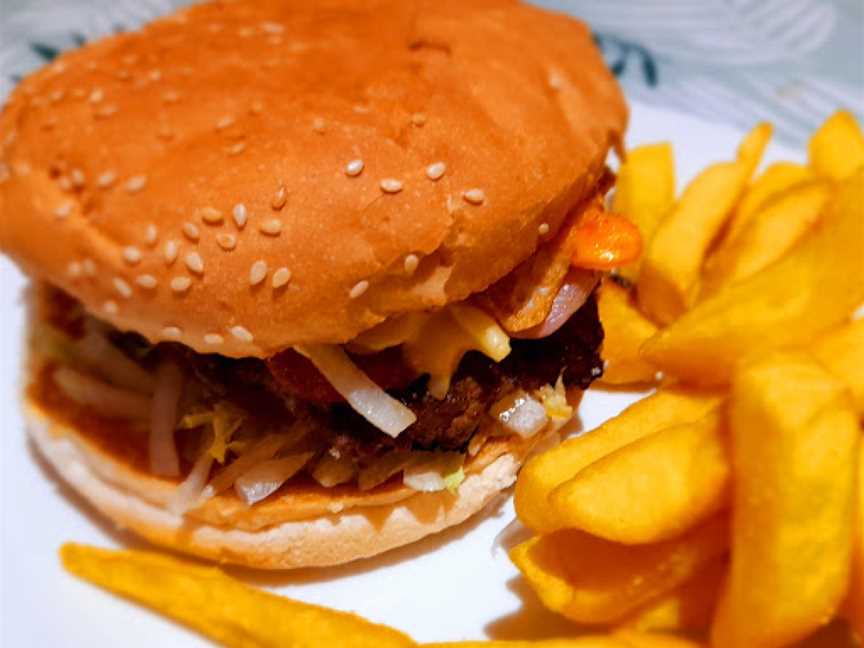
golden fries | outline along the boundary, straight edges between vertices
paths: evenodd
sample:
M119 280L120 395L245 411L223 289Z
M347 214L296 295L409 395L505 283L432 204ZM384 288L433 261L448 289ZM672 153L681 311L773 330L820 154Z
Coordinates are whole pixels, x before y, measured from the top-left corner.
M599 311L606 330L607 384L622 384L662 371L660 390L594 430L530 460L516 484L517 513L525 524L541 534L512 550L513 560L548 607L582 623L644 631L688 632L711 639L712 648L782 648L807 637L807 646L852 645L839 622L817 632L840 615L864 643L864 447L859 420L864 422L864 320L852 316L864 303L864 136L850 114L841 111L828 120L810 140L809 165L775 162L747 186L771 129L758 127L744 140L736 161L714 165L700 173L657 226L639 273L633 265L621 273L636 285L637 303L622 286L606 281L600 290ZM642 218L631 201L662 168L659 147L652 162L627 164L620 204ZM731 515L731 540L699 532ZM634 354L633 347L655 327L646 317L661 326ZM688 389L717 389L713 396Z
M715 412L697 421L668 428L633 442L593 463L554 490L549 499L550 513L559 528L576 528L608 540L625 544L642 544L662 541L674 537L725 507L728 501L729 466L722 417Z
M735 237L729 236L723 245L706 263L703 279L701 297L709 296L717 292L721 287L741 280L753 275L783 256L817 221L829 196L831 188L827 182L812 181L800 184L769 203L747 223Z
M743 367L735 374L730 402L730 428L733 439L733 464L736 483L732 519L732 548L730 573L712 630L713 645L719 648L758 648L762 646L783 646L803 638L832 618L847 588L851 550L855 475L860 431L848 397L840 383L808 357L778 353Z
M673 210L659 225L643 260L638 289L639 305L651 318L665 325L678 318L695 300L701 266L709 247L724 225L759 160L771 134L771 126L762 123L750 133L741 144L736 161L712 165L691 182Z
M700 419L718 406L722 398L709 393L689 390L662 389L653 395L636 403L592 432L566 441L554 448L529 460L522 469L515 491L515 504L518 516L526 525L537 531L554 530L557 524L549 509L548 498L554 489L575 475L585 467L608 454L637 440L667 427Z
M670 144L665 142L637 147L627 152L627 159L623 162L619 171L612 203L612 211L627 217L635 223L643 237L643 244L647 247L661 219L673 205L675 197L675 177L673 152ZM630 281L637 281L641 262L638 261L618 269L618 273Z
M804 344L826 330L848 319L852 311L864 301L864 198L864 173L860 173L842 184L817 227L787 255L758 274L726 288L699 304L673 324L661 331L642 348L645 357L665 371L694 383L719 384L729 381L736 360L774 348Z
M653 599L672 590L689 579L710 561L727 550L727 519L720 515L675 539L650 545L630 546L609 542L575 530L564 530L536 537L511 550L511 558L548 607L577 622L590 623L605 623L617 621Z
M672 631L703 632L709 627L722 583L728 569L728 559L723 556L712 561L690 580L671 592L648 604L620 623L620 627L643 631Z
M814 135L811 139L808 150L810 164L816 173L833 180L843 180L850 177L864 165L864 134L852 115L848 112L841 110L832 115Z
M655 381L656 369L640 356L640 350L643 343L657 333L657 327L640 312L631 301L629 291L608 278L603 281L598 297L598 309L604 329L603 355L605 364L602 382L609 384L647 383Z
M425 648L698 648L697 644L674 637L662 635L650 634L628 631L623 631L607 636L596 635L582 636L570 639L557 639L533 642L529 641L477 641L421 644Z
M864 418L864 319L860 319L827 334L818 341L813 351L818 360L832 373L846 384L852 394L859 416Z
M771 165L751 184L742 197L731 218L727 227L726 239L734 239L755 214L759 213L770 201L781 196L790 188L814 177L813 172L806 166L790 162L778 162Z
M328 646L383 648L416 645L409 637L393 629L367 621L355 615L295 601L250 587L225 575L219 568L201 566L195 563L153 553L138 551L114 551L68 543L59 550L65 568L75 575L110 591L147 606L182 623L225 646L256 648L278 647L313 648Z

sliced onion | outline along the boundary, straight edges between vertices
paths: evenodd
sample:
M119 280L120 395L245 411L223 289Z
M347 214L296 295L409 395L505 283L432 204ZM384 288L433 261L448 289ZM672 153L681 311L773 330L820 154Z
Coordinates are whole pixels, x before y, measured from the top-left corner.
M153 393L157 379L151 374L127 356L119 349L108 341L102 333L91 329L79 340L75 344L75 354L91 368L113 384L146 394Z
M312 476L320 485L328 488L351 481L357 475L357 468L353 460L349 456L336 457L328 452L324 454L317 463L312 471Z
M107 417L137 420L148 420L151 406L151 399L139 393L110 385L96 378L67 367L60 367L53 372L54 381L66 395L76 402L93 408L100 414Z
M199 505L201 498L202 491L209 475L214 459L208 452L204 451L197 459L187 477L176 489L168 503L168 509L175 514L183 514Z
M178 408L183 390L183 374L177 365L170 361L162 361L157 369L155 389L152 400L150 419L149 450L150 470L156 475L173 477L180 475L179 462L174 436L178 415Z
M376 487L384 483L391 477L406 468L414 459L414 454L409 452L395 451L382 456L373 463L360 471L358 478L358 484L361 491L365 491Z
M460 453L452 452L445 453L437 452L429 452L427 453L416 453L418 456L413 463L404 469L403 483L414 490L422 492L436 492L445 490L447 486L447 477L458 471L462 465L465 458Z
M568 273L552 304L550 311L545 320L539 324L530 328L510 333L513 337L525 339L537 339L549 336L561 328L572 315L584 305L599 280L599 273L573 268Z
M306 452L275 459L271 459L260 463L245 473L234 482L234 487L237 494L250 506L264 499L273 493L286 481L292 477L315 455L311 452Z
M216 474L203 490L201 497L202 503L220 493L230 488L239 477L260 463L270 459L289 443L290 436L283 434L270 434L260 439L241 455Z
M503 427L509 431L515 433L524 438L529 438L541 430L548 423L548 416L544 407L539 401L521 390L517 390L506 396L493 406L491 412Z
M351 407L377 428L394 438L416 421L416 417L412 411L399 401L389 395L356 366L341 347L337 345L309 345L297 348L297 351L306 356L329 382L338 393L344 397Z

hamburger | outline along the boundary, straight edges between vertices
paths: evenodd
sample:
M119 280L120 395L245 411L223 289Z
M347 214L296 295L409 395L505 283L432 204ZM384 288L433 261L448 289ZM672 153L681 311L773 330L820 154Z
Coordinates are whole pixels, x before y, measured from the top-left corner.
M0 115L0 247L32 278L22 400L30 438L59 475L105 516L153 542L220 561L270 568L333 565L383 552L462 522L512 484L520 463L570 420L581 391L602 374L602 332L593 295L599 273L638 255L638 234L603 209L613 179L604 162L626 125L626 104L584 25L575 20L510 1L239 1L202 3L130 32L69 52L19 83Z

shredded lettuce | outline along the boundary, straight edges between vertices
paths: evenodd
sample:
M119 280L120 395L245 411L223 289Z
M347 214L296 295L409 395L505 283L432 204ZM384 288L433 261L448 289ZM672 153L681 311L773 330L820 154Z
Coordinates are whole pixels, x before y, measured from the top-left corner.
M432 452L420 451L412 453L414 459L405 468L403 483L413 489L422 492L438 492L446 489L454 494L464 479L463 465L464 461L464 455L457 452Z
M443 478L445 487L451 494L456 495L460 486L465 479L464 467L460 465L457 470L443 476Z
M219 401L213 405L212 409L190 413L183 416L178 427L182 429L190 429L210 425L213 435L211 445L203 451L224 465L226 453L231 446L233 436L247 418L247 414L235 406L226 401Z
M563 379L560 375L555 386L545 385L534 392L544 407L546 413L554 423L560 425L568 421L573 417L574 411L572 406L568 403L565 387L563 383Z

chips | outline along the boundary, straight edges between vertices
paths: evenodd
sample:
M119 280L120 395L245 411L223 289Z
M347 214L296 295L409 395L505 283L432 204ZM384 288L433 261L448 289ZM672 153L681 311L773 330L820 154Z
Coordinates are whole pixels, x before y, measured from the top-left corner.
M630 282L603 282L597 302L606 337L607 384L624 384L658 375L659 390L596 429L528 461L516 484L516 508L522 522L540 534L512 550L512 558L547 607L581 623L618 629L683 632L711 640L712 648L779 648L807 638L803 647L853 645L839 616L864 640L864 453L860 421L864 421L864 319L853 319L864 302L864 137L850 114L841 112L829 119L810 142L810 166L777 161L748 184L771 129L759 126L744 140L737 161L713 165L696 177L665 217L639 212L639 194L662 205L668 177L664 147L647 147L625 164L617 205L647 232L648 252L639 272L634 264L619 272ZM731 519L731 540L719 526L727 514Z
M139 551L114 551L67 543L59 550L65 568L75 575L110 591L147 606L182 623L225 646L259 648L340 646L354 648L384 648L416 645L409 637L393 629L367 621L355 615L287 599L248 586L227 576L222 570L158 554Z
M607 278L602 285L597 299L599 314L604 330L603 355L605 362L602 382L609 384L646 383L655 381L656 369L639 355L642 344L657 332L657 327L640 312L631 301L629 291L614 281Z
M742 193L770 138L771 126L761 123L742 141L736 161L715 164L704 171L691 182L672 211L659 225L643 260L638 289L639 303L644 312L656 321L666 325L675 320L694 302L698 292L699 275L703 261L710 245L718 235Z
M720 404L722 398L707 392L690 390L662 389L655 394L634 404L590 433L568 440L556 447L529 460L523 467L516 485L515 496L516 511L521 521L535 531L554 530L558 526L548 507L548 497L556 487L565 482L591 463L637 440L667 427L700 419Z
M510 557L536 591L547 607L575 621L585 623L607 623L619 620L653 599L674 589L691 578L713 559L727 551L727 519L720 515L676 539L650 545L630 546L609 542L576 530L563 530L533 538L513 549Z
M729 469L722 418L717 411L699 420L667 428L626 445L591 464L554 490L549 498L550 512L558 528L580 529L604 539L625 544L641 544L662 541L676 536L725 507L728 501Z
M611 208L613 213L624 215L636 225L642 236L643 244L647 247L661 219L672 207L675 197L675 175L673 153L671 145L665 142L637 147L628 151L626 159L619 170ZM618 268L619 275L634 282L638 279L641 260Z
M698 305L646 343L643 352L646 358L666 372L695 383L720 384L728 382L737 359L775 348L805 344L821 333L845 321L864 300L864 197L864 172L841 184L817 227L786 256L756 275L727 287Z
M732 547L730 573L712 631L713 645L729 647L783 646L803 638L832 618L847 588L852 542L853 497L860 431L844 386L806 356L775 354L745 366L735 373L730 402L730 427L732 438L735 490L732 520Z

